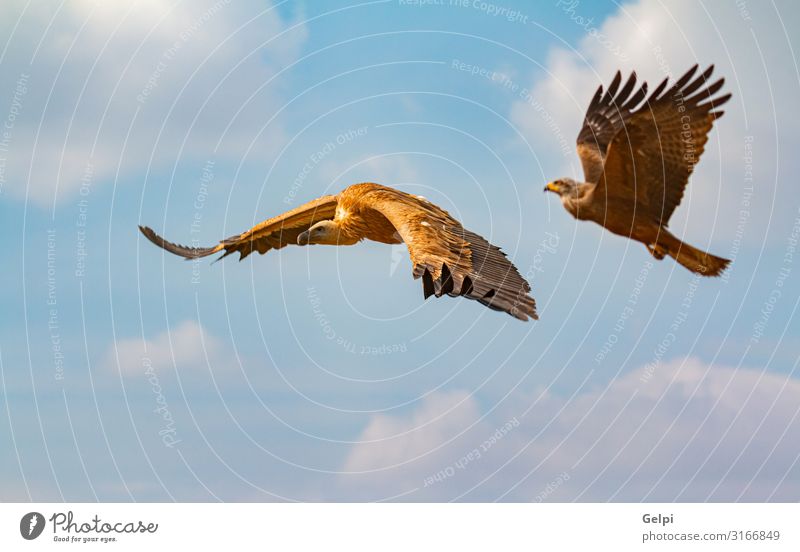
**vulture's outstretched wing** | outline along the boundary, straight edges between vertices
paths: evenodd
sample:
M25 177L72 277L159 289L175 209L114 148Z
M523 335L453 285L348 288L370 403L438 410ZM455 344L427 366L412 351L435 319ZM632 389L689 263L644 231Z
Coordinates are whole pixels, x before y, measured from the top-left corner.
M367 193L368 204L389 220L406 243L413 265L414 279L422 278L425 298L434 295L438 297L442 295L461 296L478 301L495 310L506 312L521 320L538 319L533 298L528 295L531 288L503 252L480 236L465 229L445 211L426 200L389 188L381 188Z
M608 147L602 174L599 181L596 195L602 198L604 194L636 201L635 205L645 208L664 227L681 200L690 175L704 150L707 137L715 119L724 113L714 110L730 99L730 94L714 98L725 82L723 78L709 84L713 66L694 78L697 69L696 65L666 91L666 78L640 108L626 116L621 130L616 133Z
M598 88L587 109L583 123L577 139L577 149L583 168L586 182L596 183L601 176L608 146L620 130L622 130L633 109L643 101L647 92L647 83L643 82L640 88L634 93L636 85L636 72L632 73L620 91L621 77L619 70L605 93L602 85Z
M287 245L297 244L297 236L319 221L333 219L337 204L337 196L327 195L314 200L273 218L267 220L240 234L221 241L218 245L211 247L189 247L172 243L165 240L148 227L139 226L142 232L151 242L172 253L188 259L203 257L225 250L220 259L235 252L239 252L241 260L254 251L263 254L272 249L279 249Z

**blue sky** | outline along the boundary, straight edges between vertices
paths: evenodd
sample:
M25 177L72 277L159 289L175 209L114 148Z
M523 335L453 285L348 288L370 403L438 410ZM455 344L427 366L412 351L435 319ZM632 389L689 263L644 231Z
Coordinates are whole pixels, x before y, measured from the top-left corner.
M787 1L751 13L745 4L551 2L307 2L145 1L117 4L77 0L63 3L11 1L0 7L0 67L4 76L0 105L0 208L5 253L0 341L0 499L93 501L432 500L528 501L613 500L796 500L800 492L798 276L800 207L796 191L800 130L795 113L800 81L791 29L800 25L800 9ZM734 260L724 279L700 280L671 261L654 262L643 247L573 220L541 187L554 177L581 175L572 145L585 107L597 85L633 68L652 83L696 64L715 64L733 97L715 128L670 229L688 242ZM542 320L525 324L466 300L424 300L404 248L368 243L349 248L289 248L243 261L187 263L144 242L135 226L145 223L175 241L209 244L303 202L360 181L375 181L428 197L506 251L532 285Z

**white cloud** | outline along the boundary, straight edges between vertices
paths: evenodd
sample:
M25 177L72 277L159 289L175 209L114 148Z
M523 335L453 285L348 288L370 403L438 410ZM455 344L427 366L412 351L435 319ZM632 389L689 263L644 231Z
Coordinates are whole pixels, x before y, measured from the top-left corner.
M223 364L215 362L222 350L221 341L210 335L194 320L186 320L175 327L161 333L150 339L134 338L120 339L107 350L105 365L114 370L119 370L124 377L141 376L150 365L156 373L163 374L171 372L176 368L204 368L208 362L214 368Z
M385 415L375 415L360 436L361 443L349 455L344 467L344 471L357 472L391 468L400 463L410 462L432 455L436 456L436 449L441 445L457 437L465 428L479 419L479 410L473 398L463 390L444 393L432 393L425 398L419 408L411 414L408 419L401 419Z
M756 191L745 233L745 242L762 242L770 217L790 206L779 201L773 214L773 199L780 174L796 174L800 168L795 156L789 155L798 145L798 120L781 115L792 108L798 93L798 76L793 68L777 61L788 59L791 54L780 21L790 30L797 22L798 10L789 4L777 14L766 10L747 19L740 12L736 3L702 3L687 0L665 3L655 0L642 0L620 6L619 10L602 22L587 24L585 9L580 2L561 2L565 21L583 25L587 33L572 51L559 46L550 52L545 74L539 76L531 86L533 100L544 107L572 147L590 98L599 84L607 85L618 69L627 75L632 69L651 84L651 90L666 76L678 77L695 63L716 66L715 75L726 77L726 90L734 94L725 108L726 115L716 124L683 202L673 218L671 227L702 243L711 236L708 214L717 215L715 234L727 244L737 231L737 222L745 188L745 136L753 136L753 181ZM559 146L561 138L543 112L520 100L512 106L511 115L539 151L551 153L560 174L583 178L576 153L565 157Z
M343 188L351 182L374 182L390 186L415 184L421 181L417 171L408 156L390 153L381 155L366 157L352 162L348 165L332 159L321 167L321 175L325 183L339 182L339 187ZM335 185L334 190L339 191Z
M273 122L260 137L261 128L277 110L280 77L259 91L282 68L296 59L307 35L304 26L283 19L268 5L246 5L228 0L207 0L192 3L154 0L135 2L101 2L83 0L65 3L60 11L57 4L37 3L23 12L26 1L4 2L0 8L0 23L7 37L18 23L1 64L5 78L4 105L16 105L19 113L12 127L1 191L20 198L26 195L42 206L52 205L56 191L59 199L74 196L84 178L93 183L132 169L143 174L152 160L156 167L181 161L201 164L220 155L238 160L254 140L259 155L274 150L284 138L280 125Z
M340 485L361 498L379 499L401 495L410 500L586 500L786 500L800 493L800 469L796 445L800 432L796 397L800 395L800 380L760 370L709 365L691 358L658 365L655 370L637 369L603 388L582 392L570 399L541 391L516 395L484 415L473 397L462 391L432 396L407 417L375 416L345 461Z

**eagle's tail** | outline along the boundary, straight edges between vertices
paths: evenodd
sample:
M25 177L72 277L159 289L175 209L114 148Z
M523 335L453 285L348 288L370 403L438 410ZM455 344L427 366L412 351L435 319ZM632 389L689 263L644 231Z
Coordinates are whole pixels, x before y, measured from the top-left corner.
M698 249L682 241L667 231L662 229L658 241L657 248L662 250L667 254L672 257L680 264L691 271L700 275L716 277L721 275L728 265L730 261Z

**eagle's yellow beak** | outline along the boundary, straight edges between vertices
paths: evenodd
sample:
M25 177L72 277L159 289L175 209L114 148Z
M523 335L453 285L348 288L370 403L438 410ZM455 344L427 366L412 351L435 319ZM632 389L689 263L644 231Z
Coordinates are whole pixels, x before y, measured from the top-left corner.
M557 192L559 191L558 187L552 182L549 182L544 189L544 191L548 191Z

